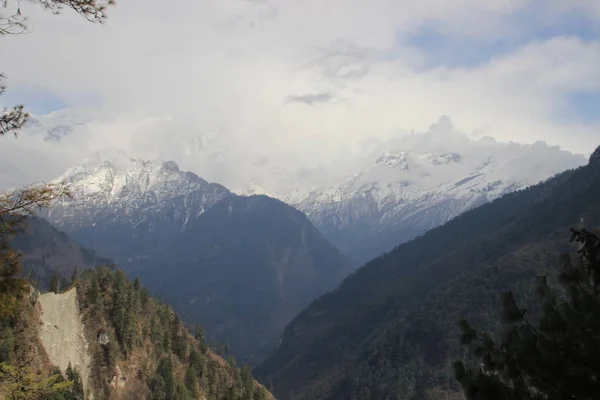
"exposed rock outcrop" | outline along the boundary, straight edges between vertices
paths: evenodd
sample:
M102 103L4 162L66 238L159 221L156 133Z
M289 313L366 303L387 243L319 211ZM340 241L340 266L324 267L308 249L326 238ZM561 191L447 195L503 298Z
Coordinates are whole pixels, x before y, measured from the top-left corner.
M52 364L57 366L64 374L70 362L72 367L77 369L81 376L84 390L87 394L89 387L89 375L90 357L88 353L88 345L85 337L83 324L79 308L76 287L60 294L50 293L41 294L37 300L41 308L41 316L40 339Z

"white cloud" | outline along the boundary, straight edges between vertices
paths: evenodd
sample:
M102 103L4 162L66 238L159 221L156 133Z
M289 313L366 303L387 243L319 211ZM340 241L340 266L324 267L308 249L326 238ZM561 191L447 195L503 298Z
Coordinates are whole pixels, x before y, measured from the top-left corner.
M600 118L583 123L570 118L555 118L565 107L565 97L572 91L600 91L600 40L570 36L534 36L512 49L477 65L424 67L428 49L413 46L405 39L423 27L432 27L447 35L475 38L485 44L531 30L512 16L539 3L542 25L553 25L564 12L570 11L600 22L600 10L595 0L533 2L526 0L455 1L361 0L302 1L238 0L179 1L172 4L153 0L124 0L111 10L107 26L93 26L67 10L59 17L47 14L24 2L21 10L30 17L31 35L1 38L0 55L9 86L24 83L46 87L69 103L77 104L83 94L97 93L105 99L105 105L88 125L59 145L41 142L41 138L2 139L2 168L12 177L0 176L0 187L32 179L47 179L62 171L58 169L91 154L121 151L136 157L173 159L204 177L235 187L260 174L316 169L351 151L359 151L365 141L385 137L396 130L424 130L441 115L449 115L459 131L530 143L540 139L575 151L588 152L600 142ZM22 164L24 154L37 163Z

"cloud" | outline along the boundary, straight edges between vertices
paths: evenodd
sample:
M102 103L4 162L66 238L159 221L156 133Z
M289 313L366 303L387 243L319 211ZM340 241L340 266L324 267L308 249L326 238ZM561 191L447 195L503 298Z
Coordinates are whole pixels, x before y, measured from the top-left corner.
M333 99L333 95L330 93L318 93L314 94L292 95L287 96L285 102L286 104L293 103L301 103L309 105L313 105L319 103L328 103Z
M600 3L595 0L497 0L481 1L469 0L416 2L407 0L255 1L184 0L168 5L157 0L127 0L111 10L106 26L94 26L67 10L60 16L50 15L25 2L20 7L29 18L32 34L0 38L2 63L9 88L40 87L72 108L64 113L74 119L86 105L85 116L73 133L59 143L42 143L42 135L2 139L1 159L6 172L0 178L0 186L19 181L51 178L58 170L87 156L120 150L131 156L172 159L208 179L234 187L260 176L272 176L273 182L301 173L339 168L341 156L362 152L365 143L383 140L398 131L424 131L442 115L448 115L458 130L476 136L532 143L541 140L578 152L589 152L599 144L600 121L592 116L600 89L600 34ZM22 160L45 160L43 169ZM323 105L327 107L291 107L289 103ZM34 107L36 115L56 107Z
M38 114L45 114L69 107L63 100L47 89L42 87L27 84L24 83L16 86L9 87L7 91L0 99L0 107L4 108L4 107L8 108L16 104L27 104L29 111Z

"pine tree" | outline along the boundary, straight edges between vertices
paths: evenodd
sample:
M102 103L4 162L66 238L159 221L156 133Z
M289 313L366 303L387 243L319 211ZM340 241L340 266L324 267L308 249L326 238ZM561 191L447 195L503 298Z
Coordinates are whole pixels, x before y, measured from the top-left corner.
M168 356L161 360L159 364L157 369L157 373L162 379L164 383L165 399L170 400L174 399L175 391L175 384L173 372L173 364L171 358Z
M166 388L164 380L161 375L158 375L153 378L150 387L151 385L152 392L151 399L154 400L165 400L167 397Z
M78 268L79 267L75 266L72 273L71 278L71 285L74 286L75 286L76 282L78 278Z
M100 286L98 280L97 274L93 274L88 289L87 293L86 298L88 305L94 307L98 305L100 298Z
M70 361L65 372L66 377L68 381L72 382L73 384L70 391L73 396L72 397L77 400L84 400L84 393L82 380L80 375L76 369L72 367Z
M175 316L171 324L171 346L173 353L182 358L186 358L187 349L187 345L183 331L183 326L179 318Z
M195 370L194 366L190 363L187 368L186 371L184 379L185 386L189 391L191 393L195 395L197 393L198 389L197 371Z
M518 400L522 399L565 400L588 400L600 398L600 240L598 236L585 230L573 232L572 240L581 246L575 258L567 255L562 257L558 278L562 291L549 287L547 276L540 277L537 290L540 297L542 316L536 324L526 311L518 307L512 293L504 295L502 304L504 329L500 342L496 343L489 334L480 334L465 321L461 321L463 343L469 346L478 360L477 364L467 368L463 362L455 362L456 376L469 400Z
M267 392L265 388L261 386L257 386L253 398L257 400L266 400L268 399Z
M55 272L54 272L51 279L50 287L50 291L55 293L59 293L59 290L60 282L58 274Z
M30 367L17 367L2 363L0 366L0 388L7 399L16 400L40 400L49 399L66 394L72 386L72 382L64 380L60 372L47 376L37 373Z
M208 348L206 340L206 335L204 330L202 326L197 326L196 331L195 337L199 343L201 348L202 353L204 354L207 352Z

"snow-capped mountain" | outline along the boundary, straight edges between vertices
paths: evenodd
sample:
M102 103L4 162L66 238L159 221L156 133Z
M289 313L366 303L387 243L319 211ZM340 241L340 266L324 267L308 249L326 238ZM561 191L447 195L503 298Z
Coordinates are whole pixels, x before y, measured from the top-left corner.
M181 171L173 161L117 160L112 162L92 160L69 170L53 182L67 187L72 195L53 207L45 217L79 243L113 260L128 273L139 278L153 293L168 301L191 322L203 324L209 334L230 345L237 357L245 362L257 363L275 347L285 325L316 297L337 286L350 271L344 257L312 224L303 213L278 200L263 195L237 196L219 184L210 183L190 172Z
M307 214L314 224L358 266L404 242L448 221L471 208L496 199L508 193L527 187L567 169L586 164L585 157L572 154L539 142L532 145L524 145L513 143L504 144L487 137L476 142L463 135L433 128L428 132L385 142L372 151L366 163L357 162L361 169L338 184L330 187L292 193L284 197L286 201Z
M216 203L233 194L220 184L210 183L190 172L180 171L178 165L171 161L147 161L132 159L120 165L114 162L89 160L83 164L70 169L52 183L64 185L70 192L71 198L63 198L48 212L47 217L55 226L68 231L100 222L107 223L116 219L135 226L148 221L150 217L161 217L167 222L182 229L190 218L196 218Z

